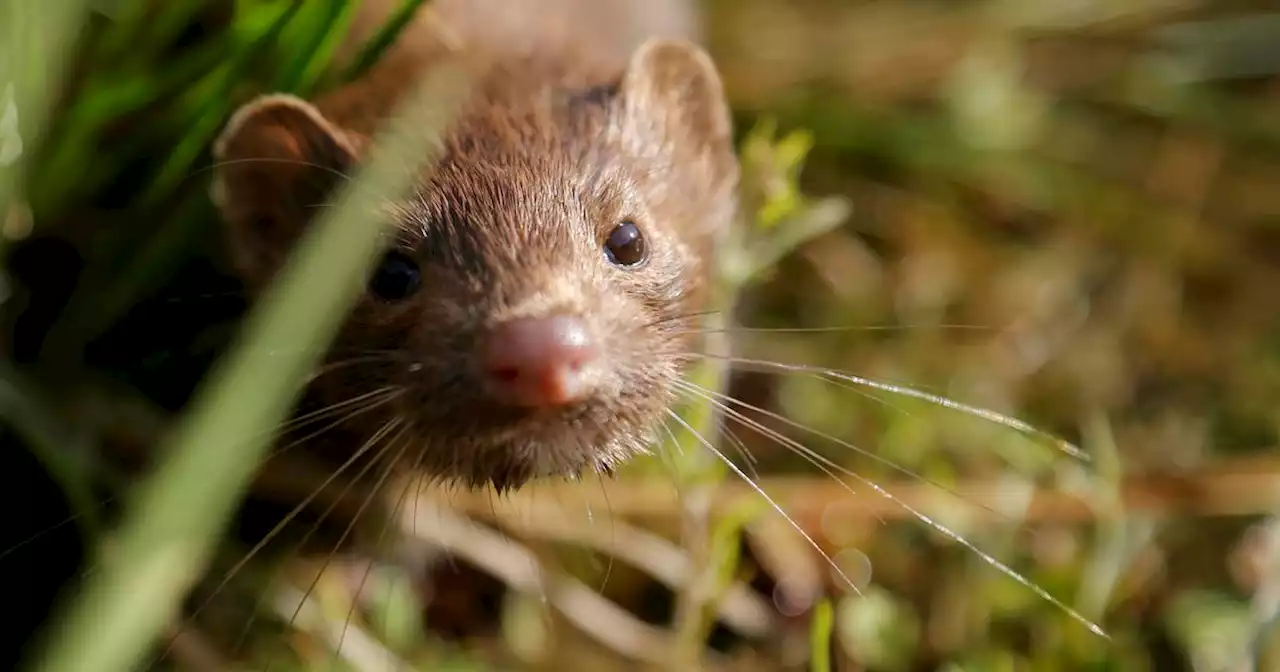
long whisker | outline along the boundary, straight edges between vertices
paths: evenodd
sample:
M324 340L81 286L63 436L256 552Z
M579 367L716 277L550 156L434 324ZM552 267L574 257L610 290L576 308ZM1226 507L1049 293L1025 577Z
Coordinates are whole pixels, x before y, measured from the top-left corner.
M651 328L668 325L668 324L695 320L721 312L717 310L707 310L661 317L651 321L644 326L647 328ZM692 332L680 332L683 333L694 333Z
M297 544L298 549L303 547L318 530L322 524L358 482L366 476L381 460L386 455L385 451L378 451L352 478L348 479L344 485ZM402 424L401 418L397 416L386 423L362 445L360 452L371 448ZM237 651L248 636L256 619L258 610L255 610L248 619L239 636L236 647ZM275 584L279 577L279 571L270 579L270 584ZM396 437L396 441L403 433L405 428L402 427ZM336 546L340 546L346 535L345 534ZM320 492L323 488L317 488L315 492ZM313 583L310 589L315 589ZM309 590L305 595L311 594ZM298 616L296 611L293 616Z
M331 430L343 424L353 418L376 409L389 403L405 392L401 387L387 392L386 396L341 416L329 424L317 430L275 449L265 459L270 460Z
M1059 609L1094 633L1106 639L1111 639L1100 627L1023 576L1004 563L982 550L948 527L906 503L875 482L852 471L799 443L742 416L722 403L696 390L687 390L700 395L704 399L725 411L751 423L759 431L766 432L777 440L792 448L826 473L851 494L856 494L851 487L828 469L833 469L856 480L905 510L926 525L972 552L988 564L1014 580Z
M355 528L357 522L367 509L377 498L376 496L394 469L398 461L410 444L407 440L397 452L392 459L388 459L372 490L353 514L350 521L334 546L334 552L342 546ZM332 551L325 559L308 588L303 594L303 598L289 619L288 624L292 627L298 616L304 603L315 589L324 574L333 560ZM390 446L404 438L409 428L409 424L405 424L392 440ZM382 460L389 456L391 451L384 449L372 464Z
M740 333L821 333L901 331L918 330L988 331L995 331L995 327L980 325L956 324L929 324L909 325L862 325L846 326L778 328L733 326L715 329L701 329L681 332L685 334Z
M0 562L8 556L51 533L88 515L88 511L78 511L60 521L45 528L12 545L0 552ZM100 507L109 503L115 499L114 494L96 502L96 506Z
M378 353L355 357L326 364L317 368L310 372L309 376L309 380L314 380L322 376L354 365L377 362L388 363L396 361L396 353Z
M342 645L345 640L347 630L354 615L355 609L363 592L370 573L373 567L373 562L369 561L360 581L352 594L351 604L335 649L335 661L340 654ZM375 543L375 547L381 547L386 535L392 527L392 523L399 520L400 511L408 497L409 493L417 487L417 481L411 477L405 485L401 494L398 498L389 517L384 522ZM424 453L420 452L408 474L415 474L424 457ZM399 450L395 459L399 460L409 445L407 441ZM380 492L382 486L380 484L370 496Z
M787 437L721 402L706 394L709 390L690 384L677 384L680 391L711 404L718 410L722 411L726 416L737 420L760 435L771 439L792 450L832 478L837 478L832 472L819 463L813 461L805 451L812 450L802 447L798 450ZM878 521L882 524L886 524L885 520L877 514ZM851 583L850 587L855 591L859 590L857 586ZM819 549L819 553L829 560L828 556ZM791 521L790 516L784 513L784 517Z
M1091 462L1090 456L1072 443L1019 419L992 410L974 406L909 387L874 380L846 372L814 366L782 363L762 360L697 353L697 357L723 360L738 364L761 367L765 369L812 373L831 379L842 380L862 386L925 401L935 405L957 411L1004 426L1027 436L1036 438L1049 443L1062 452L1083 462Z
M205 598L186 618L190 620L196 619L241 570L264 548L333 481L371 449L388 432L394 429L394 420L389 422L358 449L353 454L348 460L338 467L300 503L290 511L260 540L223 574L217 585L213 587ZM159 660L168 655L173 645L172 640L168 646L160 655ZM321 520L328 515L336 504L332 504L322 516ZM352 486L348 485L334 503ZM356 478L357 479L369 469L368 465ZM250 617L246 629L253 623L253 617Z
M755 466L759 460L748 450L744 442L727 426L727 422L720 422L719 430L735 449L742 457L752 471L751 476L757 479L759 475L755 471Z
M706 388L692 384L687 381L676 381L674 385L676 389L697 400L704 399L712 403L715 407L727 411L723 415L724 423L731 419L737 420L747 427L768 438L775 438L768 433L773 431L747 417L742 413L733 411L709 398L705 398L699 390L706 390ZM758 481L759 475L755 467L756 460L739 440L739 443L743 446L741 451L749 457L748 465L749 473L753 481ZM887 523L880 514L876 512L875 517L882 525ZM755 408L726 395L723 396L750 408ZM725 426L726 437L734 436ZM785 418L779 418L786 422L791 422ZM672 441L676 440L673 434Z
M190 172L188 177L195 177L207 172L211 172L220 168L249 163L280 163L318 169L331 174L349 182L353 181L352 177L341 171L327 166L299 159L295 159L264 157L249 157L238 159L230 159L214 162L210 165Z
M224 578L214 590L215 594L220 589L259 552L275 538L283 529L334 481L368 452L388 433L394 429L396 425L394 420L384 425L383 429L376 433L339 466L306 497L292 509L259 541L229 570Z
M708 401L721 401L727 404L732 404L764 415L792 427L837 444L919 482L924 483L943 491L961 501L981 508L1001 519L1008 519L1007 515L992 508L986 504L971 502L958 492L946 485L908 469L889 459L830 434L789 419L782 415L742 401L725 394L711 390L686 381L677 381L680 388L692 391ZM734 417L740 419L746 415L735 411Z
M612 507L605 484L603 475L597 471L596 477L607 509L610 515L607 518L610 528L610 542L616 544L616 527ZM615 559L614 554L610 553L608 556L608 562L606 570L598 589L598 593L603 595L605 589L611 576Z
M298 415L278 425L274 432L285 432L295 429L312 421L329 417L344 409L384 394L389 396L381 402L388 401L399 393L395 386L385 386L334 404Z
M802 536L812 548L820 554L831 568L835 572L857 593L861 594L860 589L828 555L822 551L821 546L798 524L786 513L784 509L755 482L749 478L742 470L725 456L687 422L671 409L667 409L668 415L692 434L700 443L717 457L745 483L758 494Z
M675 434L667 423L663 422L662 427L676 454L683 455L683 448ZM668 458L663 460L665 466L673 470L670 475L674 478L677 474L674 471L675 466Z

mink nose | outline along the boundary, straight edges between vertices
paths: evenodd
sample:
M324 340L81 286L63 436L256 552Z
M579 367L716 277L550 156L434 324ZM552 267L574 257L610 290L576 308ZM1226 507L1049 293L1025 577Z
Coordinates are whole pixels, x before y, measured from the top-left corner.
M498 325L488 333L481 347L481 363L491 391L505 401L528 407L543 407L569 404L584 398L590 391L592 378L591 370L598 355L597 345L583 321L573 316L557 315L548 317L515 319Z

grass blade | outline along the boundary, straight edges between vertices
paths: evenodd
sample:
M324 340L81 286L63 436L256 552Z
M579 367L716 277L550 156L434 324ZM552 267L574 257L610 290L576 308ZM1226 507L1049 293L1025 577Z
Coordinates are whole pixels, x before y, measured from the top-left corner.
M287 266L249 318L242 341L202 389L167 446L162 447L159 468L130 502L109 554L101 555L82 593L56 621L37 669L46 672L131 671L173 616L183 596L195 581L266 448L270 429L283 420L315 360L358 295L384 238L385 202L404 196L427 161L460 93L453 71L443 69L430 78L371 151L371 160L354 181L341 191L335 207L324 212Z
M11 84L16 122L14 131L27 149L9 165L0 165L0 222L6 218L15 204L26 166L35 146L42 140L52 104L65 67L88 16L84 3L70 0L49 3L32 0L8 0L0 6L0 65L0 96Z
M815 606L810 632L811 663L809 668L813 672L831 672L830 648L834 621L833 607L830 600L823 600Z
M408 24L417 14L426 0L402 0L399 7L368 42L364 45L343 74L342 81L350 81L356 79L380 59L385 52L397 39Z

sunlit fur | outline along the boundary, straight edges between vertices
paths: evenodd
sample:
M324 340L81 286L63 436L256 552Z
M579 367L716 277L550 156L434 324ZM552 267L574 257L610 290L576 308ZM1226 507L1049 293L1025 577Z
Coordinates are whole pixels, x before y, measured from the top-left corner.
M350 422L326 444L362 439L393 418L402 419L415 446L408 457L431 477L509 489L541 476L575 476L585 471L608 471L653 442L692 341L687 317L700 311L709 270L707 254L732 217L737 174L726 111L715 70L699 49L682 43L656 42L641 48L624 72L605 75L555 60L473 61L474 96L446 134L442 156L408 200L392 205L399 222L393 245L420 263L422 290L405 301L387 303L370 294L354 310L336 342L331 363L358 351L387 353L318 377L309 394L317 405L333 403L384 385L404 390L397 399ZM343 100L313 109L296 100L274 98L245 114L221 142L225 160L296 154L313 169L259 162L227 163L220 171L223 207L250 284L260 284L280 265L280 255L258 248L294 238L311 215L301 194L313 197L358 161L371 121L349 122L353 109ZM506 319L560 313L580 316L599 342L604 360L591 398L561 409L529 410L499 405L486 396L474 351L486 328ZM644 264L624 270L609 263L601 247L609 232L622 220L633 220L642 230L650 254Z

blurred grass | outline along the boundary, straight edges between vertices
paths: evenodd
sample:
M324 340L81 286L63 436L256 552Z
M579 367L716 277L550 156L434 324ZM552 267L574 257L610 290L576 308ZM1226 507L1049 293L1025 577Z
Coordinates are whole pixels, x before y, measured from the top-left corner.
M58 3L51 7L39 7L40 3L19 0L0 7L0 22L4 25L3 50L0 54L0 80L13 91L11 102L14 106L15 126L5 130L19 137L4 138L5 145L20 142L25 150L14 157L9 165L0 165L0 215L7 221L14 211L16 196L26 186L23 179L34 145L43 141L48 131L46 122L69 56L80 33L87 11L83 3L72 1Z
M814 574L830 602L830 634L811 598L765 644L741 645L736 669L803 669L819 640L833 641L832 669L1096 670L1237 669L1262 632L1277 550L1243 535L1252 518L1200 518L1188 493L1159 486L1162 472L1203 471L1229 456L1259 455L1258 469L1279 473L1280 335L1280 168L1275 21L1263 3L1162 2L1055 9L1053 3L843 3L830 0L709 1L711 44L738 113L746 182L744 221L723 249L718 319L760 327L852 327L813 333L735 331L723 346L742 357L825 366L919 387L1022 417L1081 443L1096 460L1088 471L1005 429L920 403L822 383L810 377L730 371L710 363L690 379L852 443L945 486L990 482L1070 490L1091 506L1094 523L1033 519L1013 496L998 515L939 496L926 510L1044 587L1103 622L1114 641L1104 643L967 552L910 524L882 524L832 500L805 506L826 514L800 519L832 558L865 558L872 584L851 592L795 535L767 534L755 516L776 516L766 504L723 517L710 502L737 475L708 452L694 430L731 459L739 456L709 404L685 408L675 450L626 468L621 487L669 486L655 506L678 509L678 530L650 521L653 532L678 540L691 565L672 597L676 660L711 665L702 642L720 637L711 616L733 580L748 582L781 611L800 593L784 585ZM24 161L0 174L0 210L6 246L46 235L66 236L87 258L74 296L41 346L40 366L68 371L95 364L92 342L114 329L192 260L216 259L216 226L205 195L207 144L233 108L260 90L312 93L332 84L324 68L352 4L238 0L234 19L175 49L191 18L215 5L200 2L122 3L113 24L95 20L73 68L60 65L77 3L0 6L6 44L0 84L15 80ZM370 618L390 651L421 664L463 656L462 669L623 666L598 642L550 616L547 592L510 597L502 636L473 636L461 648L429 636L411 644L386 612ZM236 428L213 414L251 406L261 424L283 411L305 361L277 357L251 368L276 383L229 406L192 405L177 434L249 466L253 445L224 438ZM137 498L128 527L204 521L184 532L206 544L244 471L187 464L219 475L226 488L142 490L154 496L209 497L214 507L158 506ZM522 538L551 574L608 580L608 594L642 611L650 588L635 574L583 561L545 539ZM57 404L35 395L8 405L3 416L34 422L22 435L55 466L84 452L58 449ZM830 481L776 443L731 422L727 425L757 461L742 471ZM741 408L750 417L897 492L901 473ZM121 639L84 611L82 632L119 647L121 662L162 624L163 601L148 621L117 618L105 624L137 630ZM287 649L314 670L330 664L318 634L310 642L282 636L264 652L284 670ZM1155 515L1128 512L1118 491L1123 478L1151 476ZM140 573L160 545L133 556L125 535L115 569ZM379 35L340 79L364 68L386 39ZM179 376L138 364L125 381ZM52 650L69 661L99 650L66 644ZM609 506L590 508L591 524L608 530ZM299 316L288 328L322 339L324 333ZM231 351L226 366L255 362L252 349ZM66 99L44 83L69 70ZM31 175L15 205L15 167ZM577 496L555 502L581 517ZM12 224L29 207L31 230ZM48 404L49 420L22 404ZM166 459L192 455L175 443ZM32 29L34 19L68 30Z
M171 440L161 447L163 459L152 476L141 486L109 548L94 559L99 568L49 646L49 656L37 670L133 669L206 565L206 558L265 454L274 428L283 422L333 334L362 290L381 249L388 220L375 217L384 203L401 200L421 175L459 97L455 84L430 80L405 109L406 117L375 143L369 159L301 243L295 259L265 295L245 326L244 340L213 375Z

